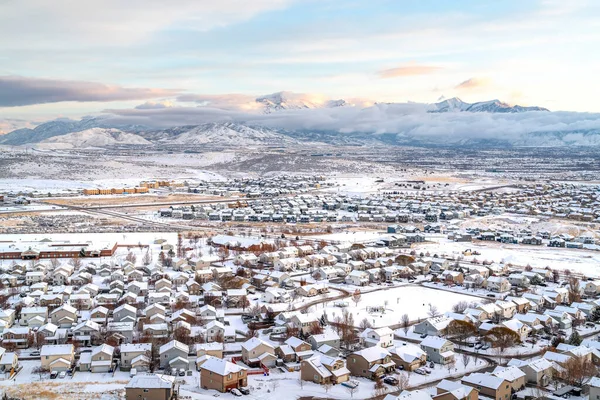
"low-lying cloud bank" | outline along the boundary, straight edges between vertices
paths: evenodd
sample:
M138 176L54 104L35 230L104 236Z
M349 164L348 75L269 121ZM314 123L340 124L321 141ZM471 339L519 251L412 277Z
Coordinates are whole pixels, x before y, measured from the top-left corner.
M210 122L232 122L269 127L275 129L298 130L333 131L343 134L355 133L392 134L409 137L434 138L447 138L455 142L458 138L473 139L504 139L517 138L524 134L540 132L567 132L597 130L600 134L600 113L554 112L492 113L471 113L467 112L429 113L430 105L403 103L401 104L376 104L370 107L341 107L316 109L286 110L269 114L261 114L207 107L183 107L139 109L117 109L105 110L114 123L143 125L155 128L164 128L183 125L192 125Z

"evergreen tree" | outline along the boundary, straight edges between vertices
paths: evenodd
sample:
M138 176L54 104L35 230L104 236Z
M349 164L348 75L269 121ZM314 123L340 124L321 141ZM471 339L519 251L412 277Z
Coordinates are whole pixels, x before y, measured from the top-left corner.
M573 331L571 335L568 340L568 344L575 346L579 346L581 344L582 340L581 336L579 334L576 329L573 329Z

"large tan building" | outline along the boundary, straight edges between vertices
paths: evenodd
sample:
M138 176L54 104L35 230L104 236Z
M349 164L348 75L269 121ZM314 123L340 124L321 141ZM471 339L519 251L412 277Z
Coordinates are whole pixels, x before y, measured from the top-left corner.
M234 388L238 388L247 386L247 372L245 368L228 361L214 357L206 356L207 358L200 367L200 387L206 389L213 389L222 392L226 392Z
M175 398L175 377L164 375L144 374L140 374L133 377L125 387L126 391L126 400L170 400Z

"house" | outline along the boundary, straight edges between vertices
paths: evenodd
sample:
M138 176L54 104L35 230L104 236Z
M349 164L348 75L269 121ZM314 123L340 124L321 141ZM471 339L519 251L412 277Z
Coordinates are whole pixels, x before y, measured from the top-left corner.
M478 390L481 395L498 400L507 400L511 395L511 386L506 380L490 374L476 373L471 374L463 377L461 381L464 385L471 386Z
M592 280L594 281L589 281L585 284L584 293L589 296L595 296L599 294L600 294L600 280Z
M132 343L134 338L134 322L114 322L112 321L107 324L106 331L108 338L114 339L118 344L125 343Z
M514 365L519 367L525 374L526 381L535 385L545 387L551 382L554 369L552 362L544 358L541 358L531 361L511 360L508 364L510 366ZM518 363L513 363L515 361Z
M94 347L91 352L88 352L80 354L79 367L81 371L87 371L97 373L106 373L112 368L113 360L114 347L102 343L102 345Z
M403 344L390 350L391 356L396 366L406 371L412 371L426 364L427 358L427 354L419 346L408 343L401 343Z
M508 296L504 299L507 301L511 301L516 305L516 309L517 313L521 313L523 314L528 312L531 308L531 304L529 300L525 298L521 297L518 297Z
M526 374L522 370L515 366L501 367L503 366L497 366L492 372L491 374L499 378L506 380L510 385L512 391L515 392L522 390L525 386L526 382Z
M317 276L320 279L328 280L337 278L338 274L338 270L335 268L331 266L325 266L318 268L313 274L313 276Z
M350 377L350 372L343 360L323 355L303 360L301 363L300 370L301 380L313 382L319 384L337 384L348 381Z
M314 325L319 323L317 318L312 314L307 314L295 313L291 318L289 324L301 330L304 335L310 334Z
M120 367L123 370L129 370L136 367L137 372L142 372L145 370L147 370L150 362L149 358L151 355L152 347L152 343L137 343L135 344L130 343L126 344L122 344L120 347L120 358L121 362ZM146 357L145 364L146 368L142 368L144 363L139 363L139 361L141 360L137 360L141 356ZM138 364L134 367L133 362L134 360L138 361Z
M374 379L383 375L394 371L396 364L392 361L391 354L386 350L378 346L375 346L360 350L350 354L347 358L347 367L353 376L365 377L370 379Z
M365 329L360 335L360 339L364 347L379 346L385 348L391 347L393 344L393 332L390 328L386 327L377 328L376 329L370 328Z
M247 365L252 367L262 365L269 367L274 366L276 361L275 348L268 343L258 338L252 338L241 344L242 354L242 361Z
M517 310L516 308L516 304L510 301L506 301L498 300L494 303L500 310L500 316L505 319L509 319L513 317L515 314Z
M214 320L208 322L205 327L206 333L206 340L208 343L223 340L225 331L225 327L223 323L218 321Z
M460 382L451 381L444 379L436 386L436 394L432 399L439 400L477 400L479 397L479 392L475 388L461 384Z
M65 371L71 368L75 360L74 347L72 344L63 344L59 345L43 345L40 352L41 356L41 366L53 372L57 371L58 372Z
M40 326L44 325L47 321L48 317L48 307L23 307L21 311L21 317L20 321L22 325L36 326ZM36 322L31 320L36 319Z
M52 323L62 328L70 328L77 323L78 318L77 314L77 310L73 307L67 304L65 304L51 312L50 317Z
M246 368L237 365L231 362L211 356L205 356L206 360L200 365L200 384L202 388L206 390L213 389L218 391L224 393L234 388L238 388L247 386L247 372Z
M113 321L118 322L137 322L137 309L132 306L127 304L123 304L115 309L113 312Z
M159 338L163 338L168 337L169 333L168 325L165 323L155 323L153 324L144 324L143 329L143 334L147 336Z
M18 358L18 354L15 352L6 352L2 351L0 358L0 371L10 372L19 367Z
M328 331L322 334L312 335L308 338L308 341L311 345L313 350L316 350L320 348L325 345L332 347L330 348L339 349L340 347L340 338L338 334L332 331Z
M90 319L95 322L103 326L106 322L108 317L109 312L108 308L107 308L103 306L98 306L93 309L90 314Z
M175 398L175 377L166 375L150 374L139 374L134 376L125 387L125 400L137 400L141 399L152 400L171 400Z
M420 343L421 348L427 355L427 359L436 363L444 365L448 363L453 362L455 357L454 350L454 344L450 341L440 337L436 336L429 336Z
M101 327L96 323L90 320L85 321L80 323L72 329L73 338L79 342L83 345L89 345L98 342L100 339L101 331Z
M367 272L359 270L353 270L346 276L345 281L348 285L349 284L357 286L367 286L369 283L369 275Z
M30 339L31 331L29 327L20 327L12 326L14 327L4 329L2 336L2 344L14 344L16 348L20 349L24 349L30 346L32 336Z
M511 285L516 287L525 288L529 287L530 285L530 279L526 276L521 273L513 273L508 276L508 279Z
M438 317L430 318L414 326L414 332L417 334L425 334L435 336L439 336L443 335L446 329L450 323L454 319L444 316L440 316Z
M507 278L495 276L490 276L486 281L486 288L490 291L500 293L504 293L510 291L511 287L510 283Z
M206 355L211 356L222 359L223 355L224 345L221 343L215 342L210 343L200 343L195 345L195 351L198 358Z
M172 369L177 368L189 369L188 354L189 356L189 346L176 340L171 340L171 341L161 346L159 349L160 366L163 370L168 368Z

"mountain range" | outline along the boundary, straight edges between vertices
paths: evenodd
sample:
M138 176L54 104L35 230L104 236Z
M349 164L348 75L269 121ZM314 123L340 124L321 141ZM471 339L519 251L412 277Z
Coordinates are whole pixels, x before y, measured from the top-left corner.
M509 104L496 100L472 103L468 103L461 100L460 98L455 97L433 104L432 109L428 112L477 112L500 113L517 113L535 111L549 111L548 109L541 107L534 106L530 107L526 107L517 105L511 106Z
M561 125L560 130L552 129L545 130L537 125L528 126L518 134L509 130L506 134L468 135L462 133L461 129L468 129L470 121L478 121L487 114L504 114L515 124L521 116L505 114L521 114L525 117L538 113L550 116L555 114L542 107L532 107L512 106L497 100L473 103L467 103L457 98L446 99L434 104L415 104L416 114L406 113L406 104L380 103L368 108L360 109L340 100L331 101L313 100L284 92L280 92L255 99L263 106L262 119L255 116L244 122L238 117L238 122L214 122L157 129L140 125L116 124L109 114L98 117L86 117L80 120L59 119L43 123L32 129L19 129L0 136L0 145L24 145L56 149L97 148L120 146L152 146L163 148L167 146L190 147L206 146L229 147L270 146L290 146L317 143L344 146L348 145L355 146L385 144L390 145L488 147L537 146L600 146L600 130L587 127L583 129ZM274 124L292 118L303 120L311 117L311 112L294 113L293 110L321 110L340 107L356 110L359 117L351 120L346 124L352 129L327 128L329 115L318 111L319 121L325 121L322 128L294 128L289 128L290 124ZM361 125L366 118L380 118L378 112L388 112L384 115L395 117L399 114L409 121L402 125L381 123L386 128L380 132L368 124ZM445 121L440 127L433 125L424 130L422 121L436 122ZM498 120L494 119L492 124L497 125ZM530 117L536 122L538 117Z

